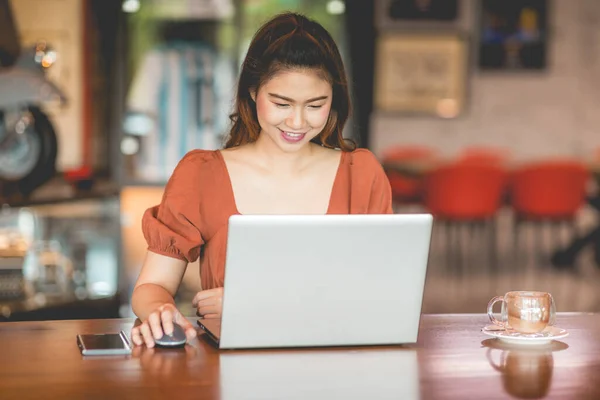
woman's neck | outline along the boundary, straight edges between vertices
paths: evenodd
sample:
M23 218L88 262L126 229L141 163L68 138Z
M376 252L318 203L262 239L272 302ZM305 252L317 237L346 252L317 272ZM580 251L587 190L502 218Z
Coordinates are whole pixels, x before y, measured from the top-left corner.
M294 174L302 171L308 166L312 164L312 158L315 154L315 149L314 145L310 143L293 152L284 152L266 135L261 134L256 142L251 144L251 150L256 154L258 162L263 168L273 171L274 170L284 173L290 173Z

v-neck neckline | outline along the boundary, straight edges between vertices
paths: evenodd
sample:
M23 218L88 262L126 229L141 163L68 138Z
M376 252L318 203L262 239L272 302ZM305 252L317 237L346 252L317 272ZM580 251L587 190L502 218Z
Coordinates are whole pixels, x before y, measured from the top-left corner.
M229 196L231 200L234 210L234 214L240 215L244 215L239 211L235 197L235 193L233 189L233 185L225 159L222 154L221 150L216 150L219 159L220 159L224 174L228 183ZM346 152L339 150L341 151L339 163L335 174L329 198L327 209L325 215L331 214L333 199L335 195L338 184L339 177L345 160Z

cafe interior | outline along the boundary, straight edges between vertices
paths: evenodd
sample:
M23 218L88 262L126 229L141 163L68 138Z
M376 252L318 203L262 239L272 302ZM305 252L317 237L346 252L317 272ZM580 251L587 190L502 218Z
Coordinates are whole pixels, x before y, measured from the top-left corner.
M291 9L319 21L334 37L346 66L354 110L345 128L344 135L375 154L391 185L394 214L432 213L434 219L422 306L422 315L486 314L489 299L516 290L550 292L558 313L589 315L600 312L600 77L600 2L593 0L368 0L0 0L0 330L11 323L74 320L135 319L130 298L148 248L140 227L144 210L159 203L170 175L178 161L191 149L219 149L227 134L239 67L254 33L269 17ZM196 317L191 299L201 289L198 263L189 264L175 300L183 315ZM527 383L511 392L504 376L505 398L545 398L553 370L545 357L529 364L542 376L538 397L527 397L532 389ZM448 398L461 391L452 384L443 391L421 389L421 398ZM595 398L590 389L573 397L562 391L552 398ZM427 371L434 376L450 365L443 362Z

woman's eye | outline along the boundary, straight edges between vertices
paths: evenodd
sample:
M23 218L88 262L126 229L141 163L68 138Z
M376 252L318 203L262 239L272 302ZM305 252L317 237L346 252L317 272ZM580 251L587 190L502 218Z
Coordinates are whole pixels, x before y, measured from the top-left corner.
M318 109L322 108L322 105L312 105L310 106L309 107L309 108L314 109Z
M281 107L283 108L289 106L289 104L281 103L274 103L277 107Z

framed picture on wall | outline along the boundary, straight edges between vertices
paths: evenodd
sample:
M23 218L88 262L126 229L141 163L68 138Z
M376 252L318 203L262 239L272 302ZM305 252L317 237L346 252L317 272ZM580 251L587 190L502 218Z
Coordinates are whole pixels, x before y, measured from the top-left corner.
M376 15L377 25L381 28L401 28L424 24L428 26L450 24L454 23L459 17L459 6L460 2L457 0L376 0Z
M547 0L481 0L479 23L479 68L486 70L541 70L546 67L547 39L547 25L548 7Z
M453 118L458 116L465 110L466 84L468 65L468 46L465 38L457 34L430 34L386 33L378 38L376 53L374 105L378 111L434 115L445 118Z

